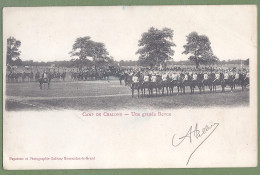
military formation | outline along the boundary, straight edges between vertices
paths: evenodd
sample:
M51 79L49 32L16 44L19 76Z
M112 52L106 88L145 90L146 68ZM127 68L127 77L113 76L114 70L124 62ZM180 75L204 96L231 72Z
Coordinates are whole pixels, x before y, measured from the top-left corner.
M108 80L110 75L112 74L112 71L109 69L104 69L98 68L94 69L92 68L90 69L84 69L80 70L76 69L77 70L71 70L71 80L75 81L84 80Z
M219 91L224 92L226 87L229 87L231 92L237 87L241 87L242 91L249 86L249 68L223 68L205 67L199 68L185 67L187 68L176 67L163 69L159 68L150 69L146 68L124 68L106 68L106 69L97 68L95 69L91 68L78 70L79 69L55 69L45 68L41 70L36 69L34 73L31 68L18 73L16 70L12 70L7 73L7 82L30 82L35 81L40 82L40 88L43 83L50 83L50 81L63 81L67 80L74 81L99 80L109 80L109 76L113 76L118 77L121 85L124 83L125 85L130 87L133 97L136 90L138 94L138 96L144 96L170 95L175 93L178 94L185 94L186 90L186 86L190 88L190 93L195 93L195 91L202 93L206 91L213 92L218 91L218 86L221 87ZM67 73L71 76L66 79Z
M48 74L49 77L54 81L64 81L66 77L66 69L65 69L61 71L59 69L55 69L45 68L41 70L37 69L34 71L31 69L27 70L25 69L21 71L18 71L14 69L8 71L6 77L7 75L7 82L16 82L14 83L23 82L38 82L40 78L42 78L44 74Z
M163 95L167 94L168 95L174 93L175 86L177 94L185 94L185 87L190 87L190 93L194 93L196 88L200 93L204 92L207 87L209 92L217 92L217 86L221 86L221 92L224 92L226 87L229 86L231 92L238 86L242 87L242 92L249 84L249 69L245 68L241 68L239 69L235 68L231 69L217 68L219 69L211 68L203 68L201 69L187 68L184 69L153 70L145 69L132 69L122 70L120 73L120 84L124 83L125 85L129 85L132 91L132 96L134 96L134 91L136 90L139 98L140 92L142 96L146 96L146 91L148 91L148 96L153 96L154 92L156 96L161 93Z

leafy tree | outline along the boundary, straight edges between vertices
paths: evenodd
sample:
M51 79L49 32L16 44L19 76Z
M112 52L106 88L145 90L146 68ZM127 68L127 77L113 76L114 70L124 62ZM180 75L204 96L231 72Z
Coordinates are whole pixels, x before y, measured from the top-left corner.
M79 69L83 69L82 68L87 59L87 57L91 56L91 53L92 41L91 41L89 36L85 36L87 37L81 37L77 38L75 42L72 47L72 51L70 53L72 58L73 57L77 57L77 60L74 60L75 65L78 66Z
M109 59L108 55L109 55L108 51L106 49L104 44L99 42L93 42L92 51L91 57L92 57L95 68L99 65L105 65L103 64L108 63Z
M19 58L17 58L17 59L13 61L13 64L17 66L22 66L23 65L23 61Z
M173 42L172 40L173 36L173 30L172 30L168 28L164 28L161 30L159 30L153 27L151 27L148 31L148 32L143 33L138 45L140 47L141 47L136 53L136 54L140 54L139 59L139 61L140 65L144 66L148 66L152 69L154 66L158 66L161 64L165 66L165 62L168 60L171 60L173 55L174 55L174 50L172 50L172 47L176 46Z
M13 37L9 37L7 40L7 56L6 60L7 58L6 64L9 65L13 65L15 60L19 59L19 58L21 51L20 53L19 48L21 45L21 41L17 40ZM20 60L17 61L20 63Z
M212 64L220 60L213 54L213 52L211 46L211 44L207 36L203 35L198 35L198 33L197 32L193 32L188 35L186 40L187 42L187 44L183 46L185 50L184 51L182 54L190 54L189 60L193 62L195 62L197 68L198 68L200 64Z
M109 54L105 47L104 43L103 43L92 41L90 37L88 36L84 37L78 37L73 45L71 53L70 51L71 57L77 57L78 60L76 61L74 60L76 64L79 68L80 69L85 65L90 65L89 62L92 62L96 68L96 65L97 67L99 63L102 62L106 61L109 57L108 56ZM91 57L92 59L92 60L90 59Z

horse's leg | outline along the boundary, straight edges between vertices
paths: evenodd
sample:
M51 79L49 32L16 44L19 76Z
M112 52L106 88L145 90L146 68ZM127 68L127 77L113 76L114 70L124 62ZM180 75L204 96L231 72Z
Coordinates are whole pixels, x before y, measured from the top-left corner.
M132 99L134 96L134 88L132 88Z
M138 94L138 99L139 97L139 88L137 88Z

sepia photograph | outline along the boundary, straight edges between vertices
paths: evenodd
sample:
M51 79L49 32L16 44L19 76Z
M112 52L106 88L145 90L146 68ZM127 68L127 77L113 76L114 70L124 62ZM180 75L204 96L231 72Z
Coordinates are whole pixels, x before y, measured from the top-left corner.
M14 8L7 9L6 28L4 42L6 49L6 110L10 111L29 110L48 110L71 109L81 110L92 109L131 109L137 107L148 108L163 108L167 109L189 107L234 106L249 105L250 76L249 61L256 58L256 54L252 52L255 46L251 39L251 33L244 33L251 29L251 25L242 25L249 20L238 13L235 18L225 18L221 15L217 16L215 12L196 10L190 8L182 18L178 17L181 11L179 9L173 10L169 7L164 7L162 14L154 13L162 8L150 7L129 8L129 7L99 8L103 13L96 13L96 8L78 9L74 7L67 10L66 14L62 13L63 9L49 8L29 8L25 10ZM194 12L201 16L199 17L193 16ZM214 21L210 15L215 16Z
M257 165L257 25L257 8L253 5L205 5L189 6L109 6L75 7L4 7L3 12L3 92L4 126L4 169L57 169L132 168L229 167L253 167ZM243 139L237 137L239 134Z

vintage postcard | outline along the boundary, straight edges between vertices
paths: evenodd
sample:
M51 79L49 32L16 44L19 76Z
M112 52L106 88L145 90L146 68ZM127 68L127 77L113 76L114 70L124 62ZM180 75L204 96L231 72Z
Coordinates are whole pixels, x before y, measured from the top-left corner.
M8 170L39 169L110 169L133 168L184 168L215 167L257 167L257 7L253 5L220 5L210 6L129 6L49 7L7 7L3 9L3 168Z

